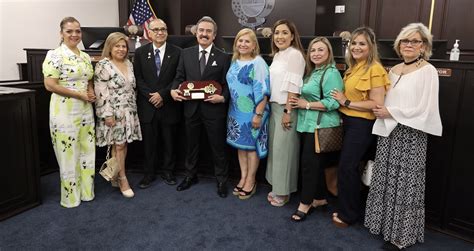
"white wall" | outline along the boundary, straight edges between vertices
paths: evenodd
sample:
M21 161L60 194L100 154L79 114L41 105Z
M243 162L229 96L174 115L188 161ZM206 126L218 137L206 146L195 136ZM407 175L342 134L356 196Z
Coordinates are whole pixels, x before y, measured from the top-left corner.
M63 17L72 16L79 20L82 26L92 26L117 27L124 24L119 25L118 8L118 0L0 0L0 80L15 80L19 79L19 72L17 63L26 63L26 53L22 48L38 48L51 49L57 47L60 39L59 32L59 24Z

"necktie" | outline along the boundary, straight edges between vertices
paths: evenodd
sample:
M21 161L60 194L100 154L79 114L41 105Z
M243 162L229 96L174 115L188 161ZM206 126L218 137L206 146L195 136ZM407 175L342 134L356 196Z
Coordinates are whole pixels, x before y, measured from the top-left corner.
M201 52L201 56L199 61L200 67L201 76L203 74L206 64L206 59L205 55L207 52L206 50L202 50Z
M161 63L160 54L159 56L160 51L161 50L157 49L155 51L155 62L157 70L157 76L159 76L161 67Z

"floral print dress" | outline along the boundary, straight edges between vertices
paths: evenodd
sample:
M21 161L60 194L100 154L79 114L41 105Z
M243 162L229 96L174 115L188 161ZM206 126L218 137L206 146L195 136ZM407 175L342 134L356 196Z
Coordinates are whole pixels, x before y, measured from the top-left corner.
M267 103L264 111L260 128L256 129L252 128L252 118L254 117L256 107L265 97L270 95L269 71L268 66L259 55L255 59L248 61L235 60L231 65L226 77L228 84L231 96L228 115L227 130L227 143L235 148L243 150L255 150L260 158L266 157L268 152L268 128L269 106Z
M97 63L95 71L94 80L96 99L96 114L98 118L96 126L96 140L98 146L103 146L117 144L130 143L134 141L142 139L141 130L137 113L136 96L136 83L131 62L126 58L127 70L126 76L116 67L110 59L104 58ZM109 128L105 123L105 117L114 117L116 122L115 126Z

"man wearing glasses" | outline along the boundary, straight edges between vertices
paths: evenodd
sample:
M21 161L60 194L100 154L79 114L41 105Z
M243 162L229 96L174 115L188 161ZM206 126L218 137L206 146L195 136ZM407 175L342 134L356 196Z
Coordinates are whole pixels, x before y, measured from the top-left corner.
M176 179L173 173L176 161L176 156L174 143L177 133L178 124L181 119L182 110L180 102L174 102L170 95L171 84L176 75L176 71L181 53L181 49L174 45L166 43L168 35L166 23L160 19L155 19L149 23L149 29L148 34L152 42L139 48L135 51L134 62L134 71L138 93L137 101L138 113L142 129L144 149L144 178L139 182L139 187L144 189L149 187L155 179L155 168L158 164L158 156L162 156L163 160L161 177L167 185L176 185ZM161 150L161 155L157 152Z

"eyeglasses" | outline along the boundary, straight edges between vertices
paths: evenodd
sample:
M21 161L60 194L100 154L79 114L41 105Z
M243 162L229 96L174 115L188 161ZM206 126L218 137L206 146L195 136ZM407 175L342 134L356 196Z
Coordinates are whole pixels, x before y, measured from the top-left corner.
M400 44L402 45L406 45L410 44L414 46L416 46L424 42L421 40L414 40L402 39L401 41L400 39Z
M167 28L156 28L152 29L149 29L155 33L159 33L160 31L164 33L167 32Z

